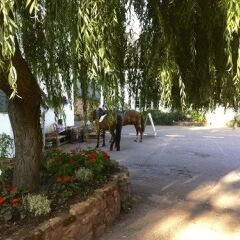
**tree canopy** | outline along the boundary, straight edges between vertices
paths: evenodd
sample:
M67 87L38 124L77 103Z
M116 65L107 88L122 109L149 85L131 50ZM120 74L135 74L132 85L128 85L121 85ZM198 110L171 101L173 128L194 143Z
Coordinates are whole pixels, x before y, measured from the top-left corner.
M23 1L1 0L1 50L2 56L0 65L8 74L8 81L13 91L13 95L17 94L17 75L11 60L14 54L17 41L20 46L21 51L38 82L47 90L48 95L54 106L58 106L61 101L64 87L70 98L72 87L77 81L81 82L82 92L85 97L89 84L93 89L99 85L103 86L106 99L115 103L119 101L123 85L128 84L131 93L141 92L142 103L161 100L162 104L169 106L178 107L182 105L191 105L195 107L214 107L217 103L237 108L239 103L240 79L240 58L239 54L240 22L240 4L238 0L192 0L188 1L184 0L128 0L101 0L97 1L85 0L75 0L67 2L63 0L29 0ZM141 32L139 38L135 41L130 41L131 35L126 29L127 21L126 15L132 5L141 23Z
M149 92L146 86L149 81L154 83L159 90L159 98L162 99L164 104L170 105L177 107L184 104L199 108L203 107L208 108L212 108L219 104L229 107L238 108L239 101L240 79L240 57L239 53L240 23L240 2L237 0L214 0L210 1L206 0L152 0L144 1L133 0L132 2L141 22L142 28L141 36L135 46L140 54L140 58L139 67L142 73L141 82L142 89L144 93L144 97L148 97Z

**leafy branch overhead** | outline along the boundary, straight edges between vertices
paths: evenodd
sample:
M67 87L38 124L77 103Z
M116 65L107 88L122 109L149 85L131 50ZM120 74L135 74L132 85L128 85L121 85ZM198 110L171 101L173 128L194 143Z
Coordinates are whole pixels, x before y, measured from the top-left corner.
M238 108L240 92L240 57L239 53L240 25L240 0L169 0L74 0L70 1L58 0L1 0L0 7L0 41L1 51L0 66L6 75L6 79L12 90L12 97L18 94L17 73L12 61L16 50L16 43L20 44L20 49L38 83L45 88L54 108L62 102L63 88L67 92L69 100L72 95L73 85L76 90L79 81L84 98L88 96L89 89L93 89L93 95L101 85L106 99L112 105L124 105L122 98L124 86L128 86L129 94L140 97L143 106L151 101L175 108L191 105L196 108L212 108L218 104ZM140 22L141 31L137 39L133 39L128 27L130 16L135 11Z
M211 1L205 0L174 0L170 1L164 0L152 0L144 1L132 0L134 8L141 22L142 28L142 37L147 39L147 44L140 48L143 54L145 60L142 66L142 71L149 71L148 75L154 78L156 84L158 79L160 83L160 95L166 104L177 107L184 103L197 108L202 107L213 107L218 104L238 108L239 99L240 75L240 57L239 53L240 25L240 2L237 0L215 0ZM143 83L150 80L142 78ZM144 63L149 62L149 65Z

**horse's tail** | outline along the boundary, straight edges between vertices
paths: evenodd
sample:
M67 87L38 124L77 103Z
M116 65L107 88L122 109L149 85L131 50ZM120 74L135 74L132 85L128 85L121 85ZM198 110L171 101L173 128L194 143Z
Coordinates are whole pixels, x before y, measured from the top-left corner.
M117 142L119 146L121 138L121 133L123 121L122 117L119 115L117 115L117 119L116 130L116 144Z
M141 116L141 129L143 133L145 130L145 125L143 116Z

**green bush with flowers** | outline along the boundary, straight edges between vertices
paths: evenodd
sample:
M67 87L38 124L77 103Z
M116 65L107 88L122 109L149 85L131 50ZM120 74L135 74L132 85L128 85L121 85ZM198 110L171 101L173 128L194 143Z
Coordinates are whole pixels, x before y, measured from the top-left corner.
M73 151L69 153L64 152L58 149L47 152L45 159L42 164L41 169L41 186L38 192L33 194L23 190L24 189L19 190L11 184L10 184L12 176L12 166L1 171L4 176L4 181L0 182L0 232L4 232L4 226L10 226L10 222L20 222L24 219L27 220L31 217L50 214L55 211L68 206L68 200L77 197L77 199L84 199L96 189L108 181L112 174L119 169L106 152L99 150L95 150Z

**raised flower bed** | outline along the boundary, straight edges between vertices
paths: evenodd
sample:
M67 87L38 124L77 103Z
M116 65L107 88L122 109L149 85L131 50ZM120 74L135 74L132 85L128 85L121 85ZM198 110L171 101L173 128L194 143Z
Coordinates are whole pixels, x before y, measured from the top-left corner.
M6 171L3 176L5 179L0 188L0 239L58 239L93 239L101 234L107 225L113 221L118 216L120 212L121 201L126 200L129 196L129 186L128 171L118 166L115 162L111 160L106 152L101 151L89 150L78 152L66 153L59 150L55 150L48 153L45 161L42 167L41 188L38 193L32 194L25 191L18 191L15 187L8 183L9 178L11 178L11 171Z

